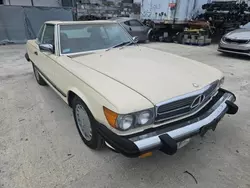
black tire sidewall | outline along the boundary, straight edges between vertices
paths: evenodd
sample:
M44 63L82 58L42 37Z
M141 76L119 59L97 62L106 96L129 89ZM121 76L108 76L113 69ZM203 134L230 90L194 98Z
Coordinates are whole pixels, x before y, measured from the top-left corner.
M100 149L103 143L103 141L101 137L97 131L95 127L96 122L97 123L90 111L86 105L79 97L75 97L73 100L72 105L73 110L73 114L76 126L79 133L83 141L89 148L94 149ZM76 119L76 115L75 111L77 103L78 104L80 104L86 111L88 115L91 125L92 133L92 137L90 141L86 140L82 134L80 130L79 126Z
M38 83L38 84L43 86L47 85L43 78L41 77L39 72L34 64L31 65L33 65L33 69L34 75L36 79L36 80ZM36 71L38 71L38 76L37 78Z

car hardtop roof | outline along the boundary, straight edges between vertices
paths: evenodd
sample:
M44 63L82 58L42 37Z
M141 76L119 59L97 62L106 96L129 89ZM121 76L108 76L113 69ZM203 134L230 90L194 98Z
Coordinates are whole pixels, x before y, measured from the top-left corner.
M46 24L61 25L67 25L82 24L105 24L112 23L116 23L116 21L112 20L96 20L92 21L49 21L45 22Z

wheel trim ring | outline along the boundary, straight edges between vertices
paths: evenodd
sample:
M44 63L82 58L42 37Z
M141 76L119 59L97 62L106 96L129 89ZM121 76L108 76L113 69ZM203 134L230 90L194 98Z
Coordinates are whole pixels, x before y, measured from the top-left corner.
M90 141L92 138L92 130L90 120L86 111L82 105L78 104L76 106L76 111L75 109L76 115L76 119L77 125L83 137L88 141Z

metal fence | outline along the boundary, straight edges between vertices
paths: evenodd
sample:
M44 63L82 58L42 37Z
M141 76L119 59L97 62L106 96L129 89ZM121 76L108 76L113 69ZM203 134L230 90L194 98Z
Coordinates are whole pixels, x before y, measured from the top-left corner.
M0 44L17 43L25 43L28 39L32 39L36 38L36 36L41 26L45 21L54 20L70 21L74 19L73 18L72 9L68 8L46 7L10 6L0 6Z

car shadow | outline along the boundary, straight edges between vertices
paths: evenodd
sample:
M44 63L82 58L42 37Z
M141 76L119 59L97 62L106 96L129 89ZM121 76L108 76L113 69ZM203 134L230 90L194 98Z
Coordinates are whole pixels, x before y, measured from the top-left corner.
M227 53L218 53L218 56L224 57L228 57L236 59L240 59L245 61L249 61L250 60L250 56L237 54Z

